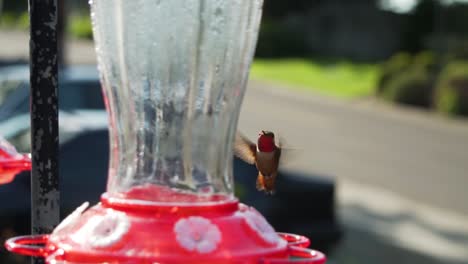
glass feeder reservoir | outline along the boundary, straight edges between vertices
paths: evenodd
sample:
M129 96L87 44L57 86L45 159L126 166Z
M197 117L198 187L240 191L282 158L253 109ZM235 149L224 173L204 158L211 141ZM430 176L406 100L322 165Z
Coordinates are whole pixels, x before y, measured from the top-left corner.
M325 257L319 252L307 249L310 240L301 236L276 232L258 211L239 202L233 194L233 143L239 115L257 39L263 0L95 0L90 2L98 63L110 125L110 159L107 190L102 196L101 202L87 210L88 204L84 204L68 217L49 235L13 238L6 243L8 250L24 254L45 257L48 263L292 263L325 263Z

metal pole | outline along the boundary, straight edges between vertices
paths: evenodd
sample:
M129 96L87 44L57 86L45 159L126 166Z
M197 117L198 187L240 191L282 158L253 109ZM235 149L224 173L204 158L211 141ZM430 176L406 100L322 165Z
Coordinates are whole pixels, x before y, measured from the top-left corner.
M31 130L32 160L31 183L31 202L32 234L39 234L50 233L59 222L59 192L58 169L58 102L57 98L58 78L57 33L57 0L28 0L30 15L30 84ZM43 259L33 259L33 263L43 263Z

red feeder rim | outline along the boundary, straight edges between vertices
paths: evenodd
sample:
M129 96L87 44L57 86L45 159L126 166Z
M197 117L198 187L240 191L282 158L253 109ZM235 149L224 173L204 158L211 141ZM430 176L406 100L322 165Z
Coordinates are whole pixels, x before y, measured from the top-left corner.
M290 259L270 258L260 259L258 263L271 264L287 264L291 263L314 264L321 264L326 262L326 258L324 254L320 252L306 248L310 243L309 239L303 236L287 233L277 232L284 239L288 241L288 251ZM21 236L8 239L5 243L6 250L22 255L36 257L41 257L45 258L53 254L57 256L63 256L64 252L63 250L58 250L54 246L46 247L49 235L31 235L29 236Z

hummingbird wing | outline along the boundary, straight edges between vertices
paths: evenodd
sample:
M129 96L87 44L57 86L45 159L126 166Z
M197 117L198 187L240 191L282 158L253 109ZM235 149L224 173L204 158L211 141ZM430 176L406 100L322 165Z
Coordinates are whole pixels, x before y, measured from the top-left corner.
M289 147L289 144L285 143L286 142L284 138L280 136L278 136L278 148L282 151L280 151L278 159L280 166L285 165L283 164L288 164L292 161L296 159L296 157L300 155L299 153L303 153L300 149L294 148Z
M234 144L234 153L237 157L250 164L255 164L256 156L256 144L255 144L239 132L237 132Z

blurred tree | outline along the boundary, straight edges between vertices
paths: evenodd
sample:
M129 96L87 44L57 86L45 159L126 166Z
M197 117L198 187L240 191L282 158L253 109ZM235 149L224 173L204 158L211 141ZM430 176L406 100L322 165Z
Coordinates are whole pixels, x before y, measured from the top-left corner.
M464 61L453 61L447 65L441 73L435 89L434 98L434 106L437 111L441 113L448 114L463 115L468 116L468 62Z
M326 0L296 0L292 1L276 0L265 0L264 3L263 13L263 17L267 19L278 19L283 18L288 15L292 13L298 14L304 14L312 8L322 4Z
M468 36L467 18L468 16L468 5L465 1L464 3L457 3L449 5L445 7L440 11L443 12L443 17L442 21L440 21L442 29L445 33L452 35L461 35Z
M366 60L385 57L397 50L400 41L394 41L393 36L399 38L399 22L388 12L378 10L378 0L299 0L295 1L273 0L264 1L264 12L256 57L307 57L314 56L326 59L330 57Z
M409 52L414 53L418 52L426 48L425 42L430 35L435 32L436 24L437 21L436 16L442 9L442 7L438 0L420 0L416 7L410 14L405 28L403 34L403 40L402 49Z
M412 56L406 53L400 53L394 56L388 61L383 64L381 77L379 81L378 95L387 100L394 102L417 106L430 107L432 99L435 79L438 71L438 58L434 53L425 51Z
M9 0L3 0L3 10L6 11L14 13L19 14L28 10L28 1Z

